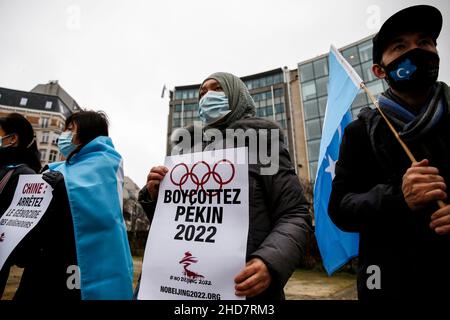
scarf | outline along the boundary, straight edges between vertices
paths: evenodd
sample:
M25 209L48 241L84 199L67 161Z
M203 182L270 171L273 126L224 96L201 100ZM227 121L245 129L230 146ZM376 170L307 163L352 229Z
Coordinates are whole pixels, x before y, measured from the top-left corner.
M379 97L378 101L381 108L388 118L399 130L400 137L406 141L413 141L422 137L436 127L448 113L448 107L442 89L443 85L441 83L437 83L433 90L431 97L427 103L417 112L415 112L407 106L400 104L390 91L387 92Z

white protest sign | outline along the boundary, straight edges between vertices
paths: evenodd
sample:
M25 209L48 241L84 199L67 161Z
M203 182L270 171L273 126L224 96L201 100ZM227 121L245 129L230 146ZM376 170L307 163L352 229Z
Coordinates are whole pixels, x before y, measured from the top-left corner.
M244 299L236 296L234 278L245 267L249 217L247 148L237 148L166 157L165 164L169 171L161 182L155 214L151 226L144 256L142 275L138 299L160 300L193 299L223 300Z
M42 179L42 175L20 175L13 199L9 207L0 218L0 270L9 256L14 249L20 242L38 223L46 211L52 199L52 188Z

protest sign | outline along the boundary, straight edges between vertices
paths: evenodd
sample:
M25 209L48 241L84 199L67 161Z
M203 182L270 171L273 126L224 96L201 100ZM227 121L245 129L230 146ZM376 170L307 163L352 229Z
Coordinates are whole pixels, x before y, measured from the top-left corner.
M11 204L1 217L0 222L0 270L9 256L14 249L20 242L38 223L46 211L52 199L52 188L42 179L42 175L20 175L18 183Z
M166 157L165 165L169 170L160 186L156 209L150 230L145 251L140 289L138 299L207 299L211 300L232 299L242 299L235 295L234 277L245 267L245 261L249 219L248 188L248 165L246 148L237 148Z

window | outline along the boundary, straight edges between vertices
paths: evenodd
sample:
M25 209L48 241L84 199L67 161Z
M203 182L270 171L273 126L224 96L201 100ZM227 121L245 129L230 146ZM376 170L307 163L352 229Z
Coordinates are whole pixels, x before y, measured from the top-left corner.
M365 106L368 102L366 97L366 93L363 91L359 93L358 94L352 104L352 107L358 107Z
M328 83L328 77L324 77L316 80L317 96L322 96L327 95Z
M354 68L354 69L358 75L362 78L363 78L363 74L362 72L361 65L357 65L352 67Z
M323 58L314 62L314 68L315 76L316 78L321 77L328 75L328 67L326 58Z
M41 126L41 128L48 128L49 124L49 118L48 118L42 117L44 118L40 118Z
M315 162L310 162L310 170L311 180L314 180L316 177L316 175L318 163L317 161L313 161Z
M47 101L45 105L45 109L51 109L52 107L52 102L51 101Z
M50 150L49 159L49 163L56 161L56 160L58 153L58 152L54 150Z
M319 115L319 113L317 101L316 99L308 101L307 101L303 104L304 106L305 120L307 120L318 117Z
M178 100L182 99L182 92L180 91L176 91L175 94L175 99Z
M44 162L47 161L47 150L45 149L41 149L39 150L40 154L40 160Z
M320 116L323 117L325 116L327 101L327 97L322 97L318 99L319 111Z
M260 86L262 87L266 86L266 78L261 78L260 81Z
M347 61L353 66L358 64L360 63L359 54L357 48L358 47L352 47L343 51L342 54Z
M301 82L312 80L314 78L313 67L312 63L308 63L308 64L301 65L299 70Z
M365 82L369 82L374 80L377 79L373 73L372 70L372 62L370 61L363 63L361 67L362 67L362 77Z
M309 141L308 144L308 152L309 160L312 161L317 161L319 156L320 140L319 138L319 140Z
M28 99L23 97L24 98L21 98L20 102L20 106L26 106L28 101Z
M40 142L44 143L48 143L49 139L49 132L43 132L42 135L42 141Z
M181 120L179 119L173 119L172 122L174 128L180 127L181 125Z
M302 89L303 101L308 100L316 97L316 87L314 81L310 81L303 84L302 85Z
M57 134L52 134L53 138L52 139L52 143L53 145L57 145L57 141L59 137Z
M374 82L373 82L367 85L367 87L369 90L373 95L377 95L383 92L384 92L383 84L381 80L379 80Z
M277 103L279 104L275 104L275 107L276 113L284 113L284 104L282 103Z
M277 97L282 97L284 95L284 91L281 87L281 89L275 89L274 92L274 96Z
M273 75L273 84L282 83L284 81L283 74L281 73L279 74Z
M360 58L361 62L370 61L372 60L372 51L373 47L372 40L370 40L368 41L363 43L358 46L360 55Z
M267 115L266 112L266 108L260 108L258 109L259 113L260 118L261 117L265 117Z
M315 139L320 138L321 134L321 130L320 123L319 119L313 119L315 120L310 120L305 122L306 126L306 131L307 139Z
M283 113L277 113L275 117L276 121L284 120L285 118Z

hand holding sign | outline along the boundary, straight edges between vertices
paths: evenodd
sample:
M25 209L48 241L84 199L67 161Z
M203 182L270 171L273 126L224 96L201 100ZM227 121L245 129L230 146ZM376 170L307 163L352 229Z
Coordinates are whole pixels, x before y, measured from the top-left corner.
M245 268L245 262L249 221L249 203L248 170L247 149L238 148L179 155L166 157L165 166L154 167L149 173L146 188L153 201L158 199L148 238L144 257L141 282L138 299L200 299L217 300L244 299L236 294L234 279L239 272ZM253 261L244 282L245 289L255 294L266 287L271 279L263 262Z
M146 187L152 201L154 201L157 199L159 188L160 183L165 176L168 171L168 168L164 166L156 166L158 167L153 167L147 177L147 182Z
M235 279L236 286L235 287L237 296L250 297L256 296L261 293L268 288L271 282L271 276L266 265L260 258L254 258L249 261L244 269Z

